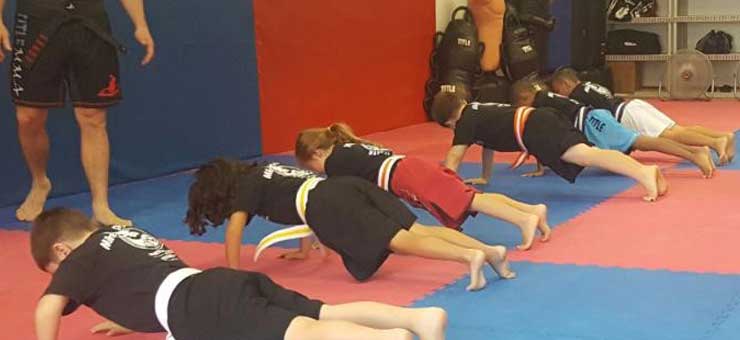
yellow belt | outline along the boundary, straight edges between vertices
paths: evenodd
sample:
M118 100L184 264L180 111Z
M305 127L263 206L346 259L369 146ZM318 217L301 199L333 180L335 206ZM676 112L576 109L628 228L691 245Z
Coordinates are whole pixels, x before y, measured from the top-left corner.
M314 189L323 179L321 178L309 178L300 186L296 195L295 204L297 212L300 218L305 224L281 229L268 235L261 240L257 246L253 260L256 262L263 251L276 243L294 239L298 239L308 237L313 235L313 232L307 224L306 217L306 212L309 192Z

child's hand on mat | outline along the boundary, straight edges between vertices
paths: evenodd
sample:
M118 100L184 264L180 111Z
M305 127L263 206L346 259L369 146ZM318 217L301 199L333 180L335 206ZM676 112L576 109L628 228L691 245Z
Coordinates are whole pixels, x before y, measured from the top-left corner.
M524 177L539 177L544 175L545 173L545 169L543 168L530 172L525 173L521 176Z
M487 185L489 182L489 180L485 178L472 178L470 179L465 179L464 182L465 184L476 185Z
M3 62L5 58L5 52L10 52L12 51L9 32L4 24L0 23L0 62Z
M110 337L129 334L134 333L134 331L121 326L111 321L105 321L91 328L91 333L105 333L105 335Z
M280 259L291 260L304 260L308 258L308 253L304 252L300 250L296 250L298 251L293 251L285 253L279 256Z

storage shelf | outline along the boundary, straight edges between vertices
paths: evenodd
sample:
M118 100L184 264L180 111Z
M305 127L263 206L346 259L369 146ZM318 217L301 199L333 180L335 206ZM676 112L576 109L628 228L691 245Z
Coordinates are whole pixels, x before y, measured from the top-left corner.
M645 62L656 61L664 61L669 60L670 56L669 54L647 54L633 55L629 55L608 54L606 57L606 61L632 61L636 62L641 61Z
M629 25L636 24L634 25L656 24L660 24L671 23L673 19L672 17L640 17L634 19L630 21L609 21L609 24L622 25Z
M673 22L682 23L740 23L740 15L690 15L688 16L677 16L673 18Z
M740 61L740 53L732 53L728 54L707 54L708 59L714 61Z

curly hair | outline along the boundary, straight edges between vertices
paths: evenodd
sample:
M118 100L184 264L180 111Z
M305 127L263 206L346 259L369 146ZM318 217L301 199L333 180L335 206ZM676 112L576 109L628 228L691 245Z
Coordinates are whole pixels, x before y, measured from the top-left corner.
M201 235L206 233L206 225L219 226L234 212L232 207L236 194L238 180L240 176L256 166L256 164L246 164L233 160L217 158L201 166L194 174L195 180L190 187L188 199L189 207L184 222L189 226L191 235Z

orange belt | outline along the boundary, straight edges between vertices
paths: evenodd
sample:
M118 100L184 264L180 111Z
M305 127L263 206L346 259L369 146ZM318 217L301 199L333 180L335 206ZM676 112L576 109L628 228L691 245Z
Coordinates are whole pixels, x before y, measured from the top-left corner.
M515 169L522 165L529 157L530 155L526 146L523 140L523 135L525 130L525 126L529 116L535 109L531 107L527 107L523 106L518 108L515 113L514 122L514 134L517 142L519 146L522 151L515 161L511 166L512 169Z

